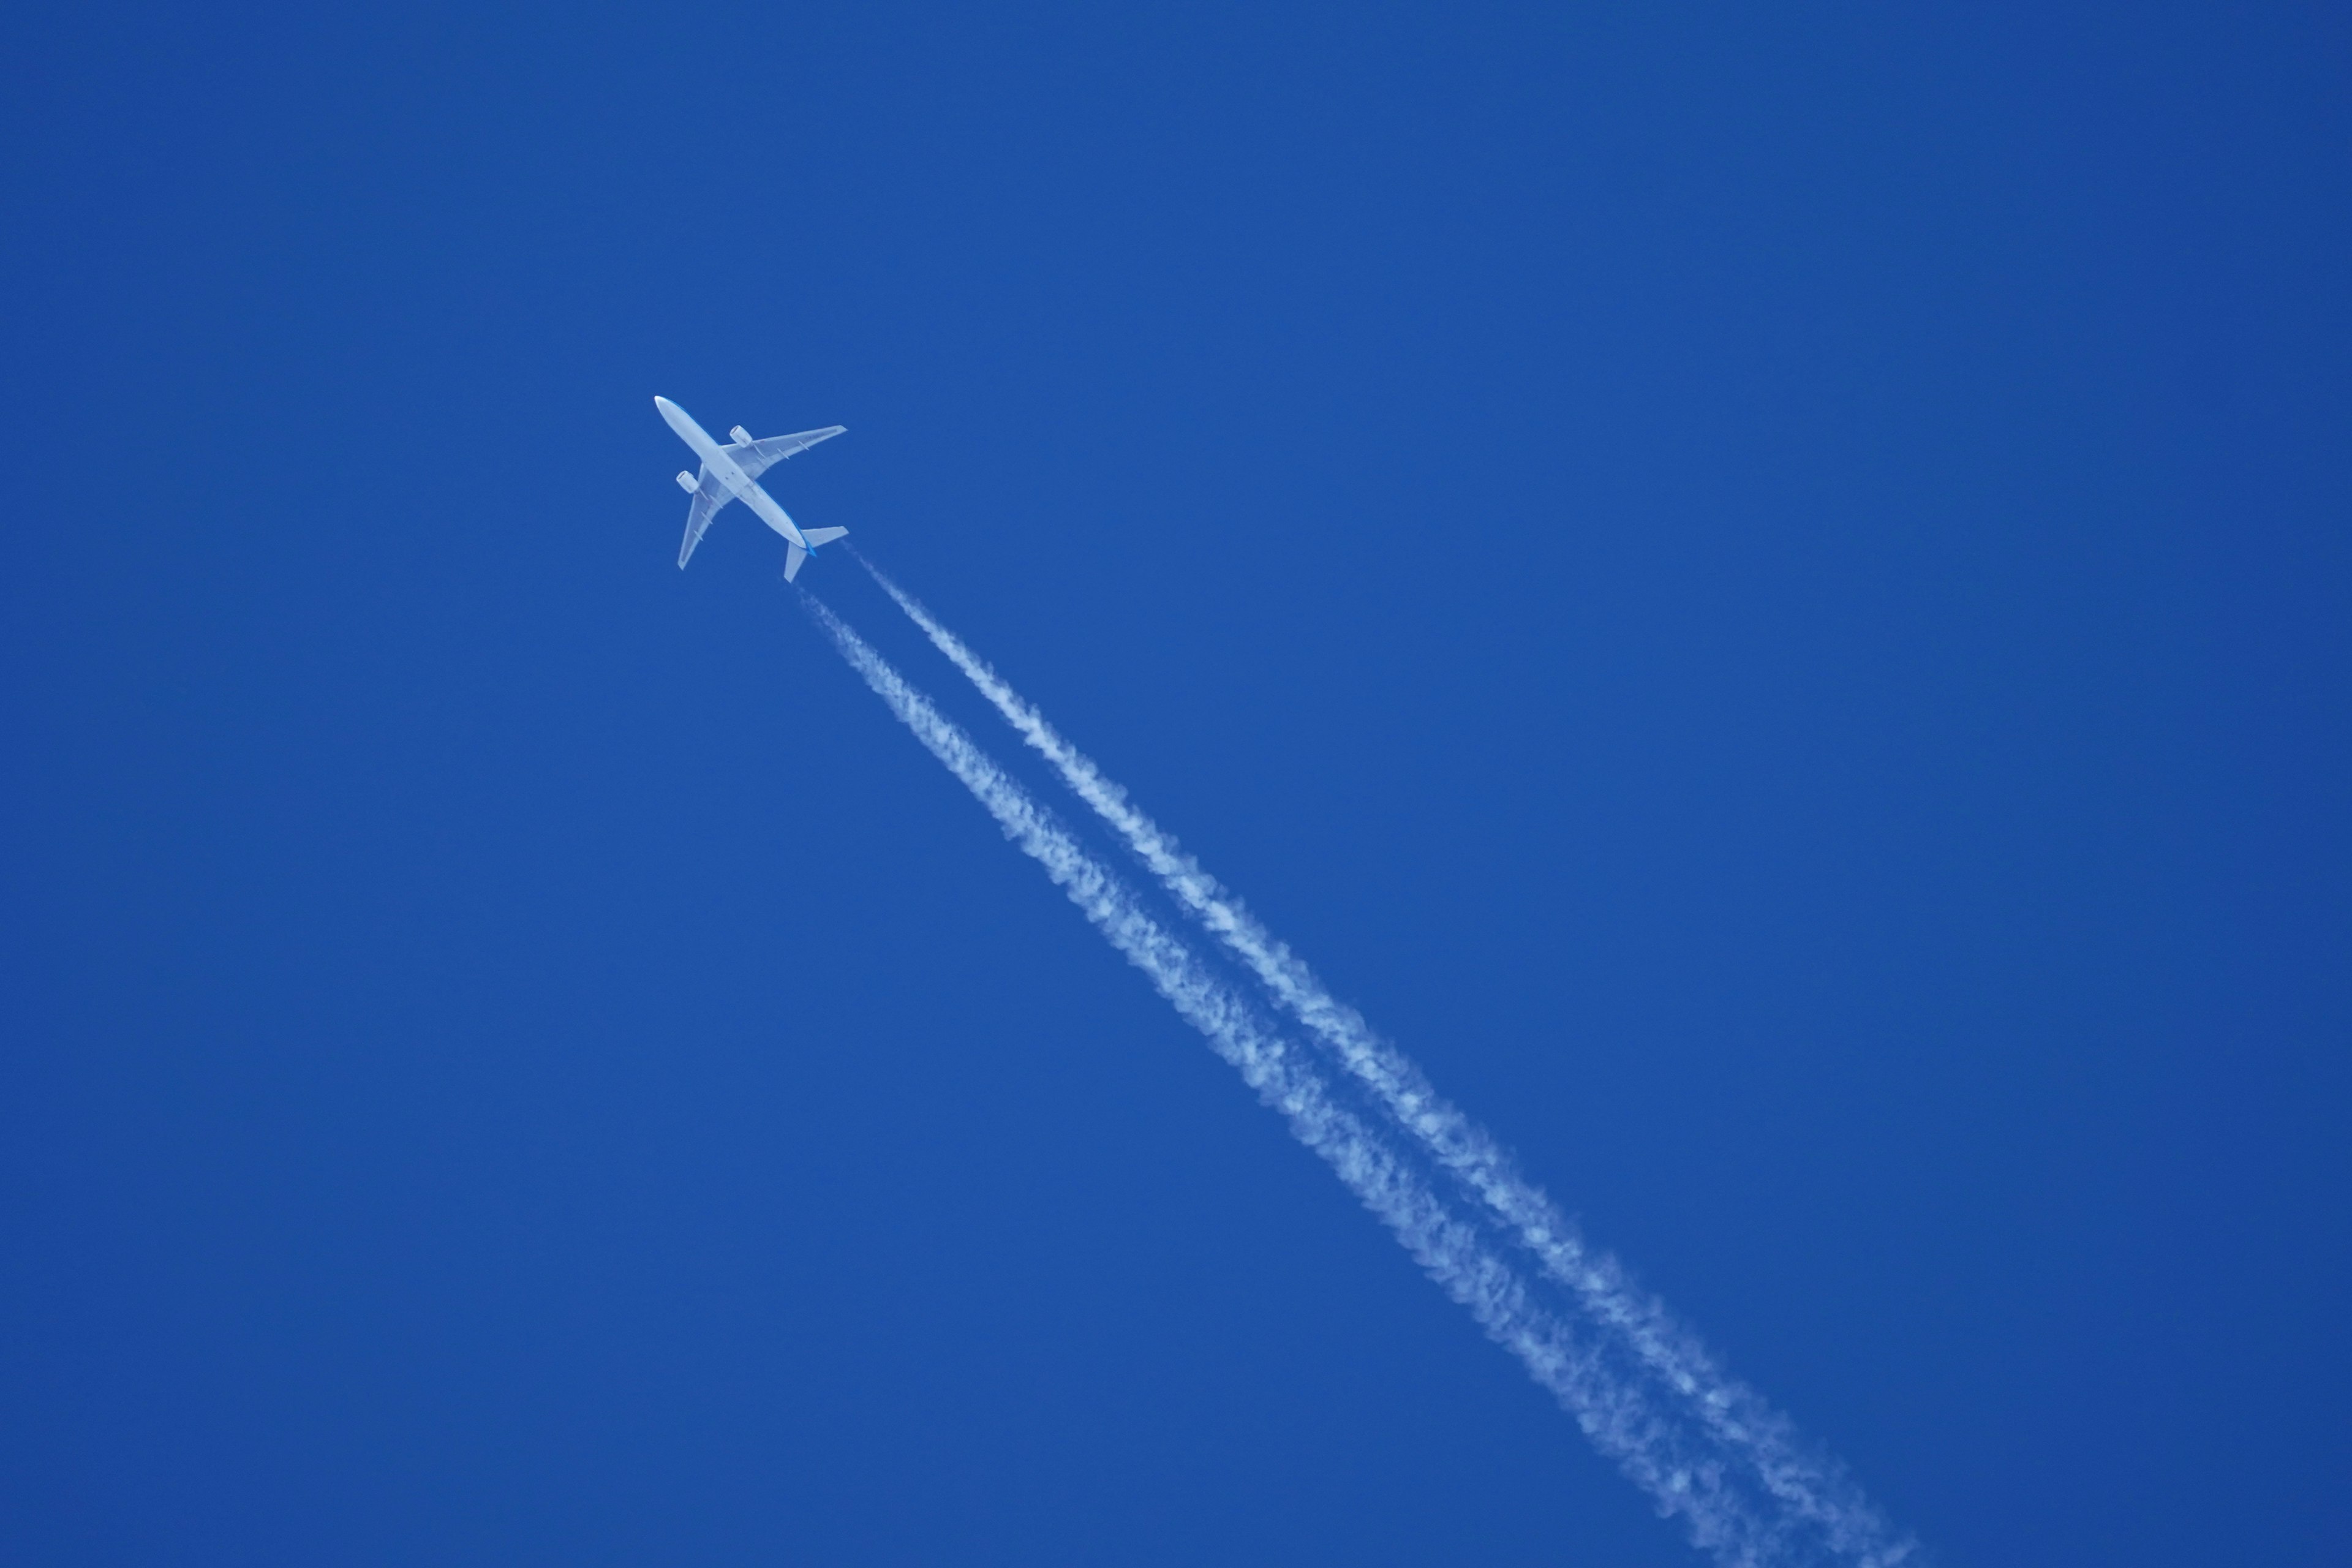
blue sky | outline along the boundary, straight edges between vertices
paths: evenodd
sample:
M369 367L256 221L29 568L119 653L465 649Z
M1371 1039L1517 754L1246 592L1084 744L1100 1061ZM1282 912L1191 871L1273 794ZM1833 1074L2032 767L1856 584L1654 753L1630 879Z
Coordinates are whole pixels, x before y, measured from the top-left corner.
M649 398L762 434L846 424L772 486L805 525L843 525L1104 763L1947 1564L2327 1563L2348 1552L2347 1024L2352 452L2352 28L2322 6L1757 8L1104 8L62 10L18 20L0 101L9 571L0 574L0 1556L35 1563L1697 1563L841 667L777 581L781 544L733 510L678 574L679 448ZM849 562L825 556L803 577L1041 791L1054 786Z

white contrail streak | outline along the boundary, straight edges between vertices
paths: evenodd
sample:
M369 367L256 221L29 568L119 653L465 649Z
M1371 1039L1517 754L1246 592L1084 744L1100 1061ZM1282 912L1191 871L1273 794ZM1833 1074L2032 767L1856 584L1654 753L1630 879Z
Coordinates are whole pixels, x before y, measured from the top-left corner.
M1790 1422L1748 1386L1725 1373L1699 1342L1630 1279L1613 1258L1586 1246L1573 1225L1485 1131L1436 1093L1415 1064L1373 1031L1360 1015L1334 997L1306 965L1045 719L911 595L860 556L879 584L1092 810L1119 835L1175 900L1250 969L1282 1006L1298 1019L1421 1144L1539 1260L1544 1272L1573 1292L1580 1305L1683 1400L1717 1444L1743 1461L1780 1508L1811 1525L1832 1553L1863 1565L1895 1564L1912 1551L1843 1470L1801 1443Z
M845 659L908 729L988 810L1010 840L1037 862L1098 930L1210 1043L1393 1233L1423 1269L1576 1418L1588 1437L1653 1498L1663 1514L1681 1514L1695 1542L1737 1568L1753 1568L1790 1560L1790 1531L1748 1484L1690 1438L1688 1424L1661 1416L1643 1386L1605 1346L1580 1342L1566 1323L1532 1300L1516 1268L1471 1225L1455 1216L1411 1163L1401 1160L1376 1131L1339 1103L1312 1065L1139 903L1136 896L876 651L813 595L803 595L810 612Z

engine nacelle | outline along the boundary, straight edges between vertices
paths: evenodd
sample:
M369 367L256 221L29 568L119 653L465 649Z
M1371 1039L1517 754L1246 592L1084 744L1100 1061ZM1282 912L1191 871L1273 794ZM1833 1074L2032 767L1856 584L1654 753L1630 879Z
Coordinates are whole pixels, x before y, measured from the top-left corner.
M750 445L755 439L744 427L739 425L730 428L730 435L731 440L738 444Z
M690 493L697 491L698 488L698 480L692 473L682 470L676 475L677 481L681 489Z

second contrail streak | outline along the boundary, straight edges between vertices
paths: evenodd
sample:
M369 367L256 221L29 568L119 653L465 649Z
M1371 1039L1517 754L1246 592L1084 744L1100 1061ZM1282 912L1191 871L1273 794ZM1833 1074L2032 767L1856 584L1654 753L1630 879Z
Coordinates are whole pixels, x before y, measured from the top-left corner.
M1569 1289L1581 1308L1675 1394L1718 1450L1744 1467L1788 1520L1836 1558L1872 1567L1900 1562L1911 1550L1838 1465L1817 1455L1799 1439L1790 1423L1752 1390L1723 1371L1693 1334L1673 1320L1660 1302L1634 1286L1615 1259L1585 1245L1573 1225L1486 1131L1436 1093L1417 1067L1329 992L1303 963L1029 703L923 605L861 556L875 579L1024 740L1054 766L1069 787L1122 839L1184 910L1225 945L1413 1138L1538 1259L1544 1273Z
M1456 1216L1410 1161L1400 1158L1378 1131L1334 1099L1318 1071L1141 904L1137 897L883 658L812 595L803 603L845 659L908 729L985 807L1009 838L1040 865L1097 928L1286 1122L1391 1230L1423 1269L1574 1416L1590 1439L1650 1495L1663 1513L1682 1515L1695 1542L1737 1568L1758 1568L1791 1559L1788 1524L1681 1423L1660 1411L1616 1351L1586 1339L1533 1299L1515 1266L1487 1241L1477 1225Z

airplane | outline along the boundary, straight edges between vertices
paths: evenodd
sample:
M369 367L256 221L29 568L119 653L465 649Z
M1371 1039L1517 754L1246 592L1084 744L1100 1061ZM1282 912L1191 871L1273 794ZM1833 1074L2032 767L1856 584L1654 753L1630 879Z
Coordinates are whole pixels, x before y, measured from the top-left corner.
M773 464L845 431L843 426L756 440L740 425L730 430L731 445L719 446L679 406L658 395L653 401L664 419L701 460L699 473L678 472L676 482L693 496L677 563L683 570L714 516L731 500L740 498L752 511L789 542L783 576L789 583L795 577L807 555L824 544L845 536L847 529L837 527L802 531L756 481Z

